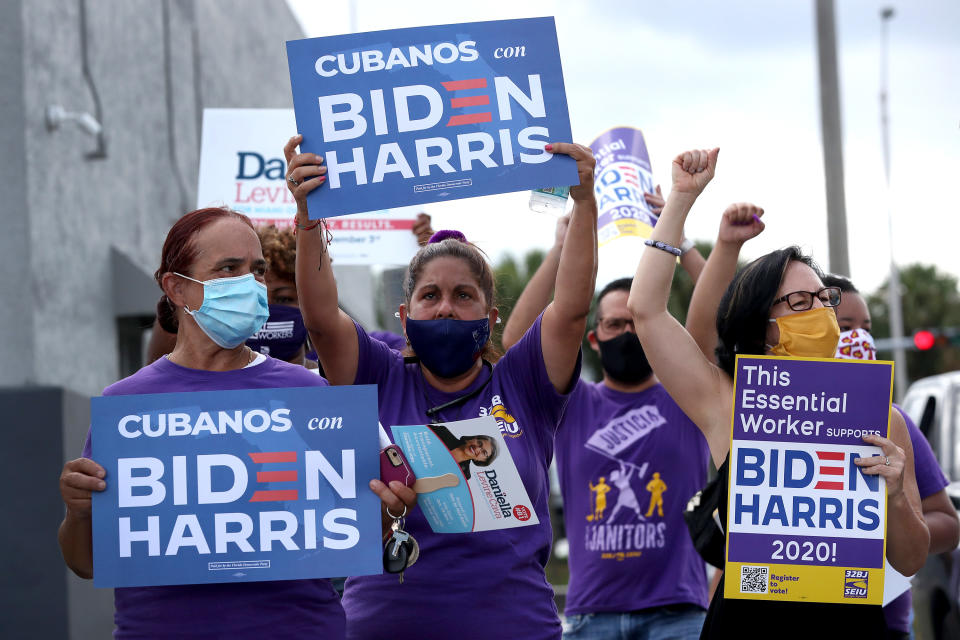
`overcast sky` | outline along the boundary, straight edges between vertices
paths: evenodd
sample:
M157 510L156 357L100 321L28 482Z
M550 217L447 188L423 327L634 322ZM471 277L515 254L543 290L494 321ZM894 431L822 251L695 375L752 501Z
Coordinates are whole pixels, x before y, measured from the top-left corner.
M686 148L720 146L719 171L687 221L688 237L713 240L721 212L730 202L751 201L765 208L766 232L743 248L748 259L788 244L801 244L827 269L828 259L813 0L725 0L673 3L632 0L595 2L569 0L471 3L422 1L398 4L395 0L353 0L357 31L551 15L556 19L573 135L583 145L611 126L627 125L643 129L657 181L669 188L671 158ZM960 206L955 195L960 179L960 3L955 0L876 1L842 0L836 3L848 234L852 278L862 290L873 291L888 274L887 194L883 172L878 94L880 73L880 8L893 5L897 12L890 24L891 197L897 263L931 262L944 272L960 276ZM508 194L426 206L437 228L460 228L496 261L505 253L520 255L533 248L547 248L553 240L553 219L527 210L527 194ZM308 37L350 32L350 3L346 0L288 0ZM601 251L599 284L633 271L636 258L621 251Z

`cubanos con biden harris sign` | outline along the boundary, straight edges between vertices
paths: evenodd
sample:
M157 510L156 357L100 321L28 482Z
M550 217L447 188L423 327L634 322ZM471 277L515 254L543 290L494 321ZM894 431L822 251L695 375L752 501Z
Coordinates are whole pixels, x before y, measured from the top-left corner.
M544 151L546 143L572 141L554 18L528 19L423 27L289 41L287 49L297 126L303 137L301 151L322 155L328 170L326 183L307 197L311 219L535 188L578 184L574 160Z

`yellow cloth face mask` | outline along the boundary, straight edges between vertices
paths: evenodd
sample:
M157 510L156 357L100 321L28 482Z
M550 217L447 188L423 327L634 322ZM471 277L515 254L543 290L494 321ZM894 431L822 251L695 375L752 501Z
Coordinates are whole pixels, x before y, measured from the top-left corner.
M828 307L821 307L768 320L778 325L780 336L778 344L770 349L770 353L775 356L833 358L836 352L840 331L834 310Z

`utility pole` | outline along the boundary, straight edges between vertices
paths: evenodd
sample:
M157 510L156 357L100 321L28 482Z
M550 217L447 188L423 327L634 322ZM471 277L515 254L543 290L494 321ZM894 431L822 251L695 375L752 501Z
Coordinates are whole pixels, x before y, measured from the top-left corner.
M890 246L890 271L888 291L888 300L891 336L894 345L895 381L895 400L901 400L908 386L908 376L906 354L902 341L904 330L903 325L899 271L895 261L894 250L893 218L890 175L891 171L889 133L888 96L888 25L895 13L893 7L885 7L880 11L881 23L881 52L880 107L882 146L886 185L886 198L889 242Z
M846 222L839 86L837 62L834 5L833 0L816 0L816 13L822 141L823 148L826 192L829 257L829 268L832 273L850 276L849 260L847 246L847 226Z

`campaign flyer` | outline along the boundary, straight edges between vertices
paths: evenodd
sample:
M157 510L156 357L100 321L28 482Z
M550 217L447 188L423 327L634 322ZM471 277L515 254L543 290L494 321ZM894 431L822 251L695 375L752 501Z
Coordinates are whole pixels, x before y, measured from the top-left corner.
M502 529L540 524L495 418L488 416L468 420L429 425L395 426L391 428L394 441L402 450L417 478L414 488L418 494L418 503L432 529L438 533L459 533Z
M94 583L97 588L298 579L382 573L380 501L366 486L371 478L379 477L377 401L376 386L344 386L111 396L92 399L91 457L107 470L105 491L93 494L93 539Z
M887 435L893 379L893 362L737 356L729 470L725 598L880 605L883 601L886 522L886 486L880 475L867 475L854 462L855 458L882 455L881 448L864 443L863 434Z
M595 193L598 205L598 245L602 247L616 239L624 237L649 238L657 219L650 209L644 197L644 193L655 193L655 188L649 156L642 131L632 127L615 127L601 134L590 145L596 157L595 182Z
M322 155L328 170L326 183L307 196L311 218L328 218L352 213L546 187L574 185L579 182L574 159L544 151L547 143L572 141L554 18L546 17L400 29L288 41L287 52L298 132L303 135L301 150Z
M204 110L198 186L197 207L224 206L247 215L255 225L273 225L281 229L292 229L297 206L286 182L286 162L283 156L283 145L297 130L293 109L208 109ZM330 246L331 259L338 265L406 265L419 248L413 230L420 207L400 207L339 217L326 223L332 235Z

